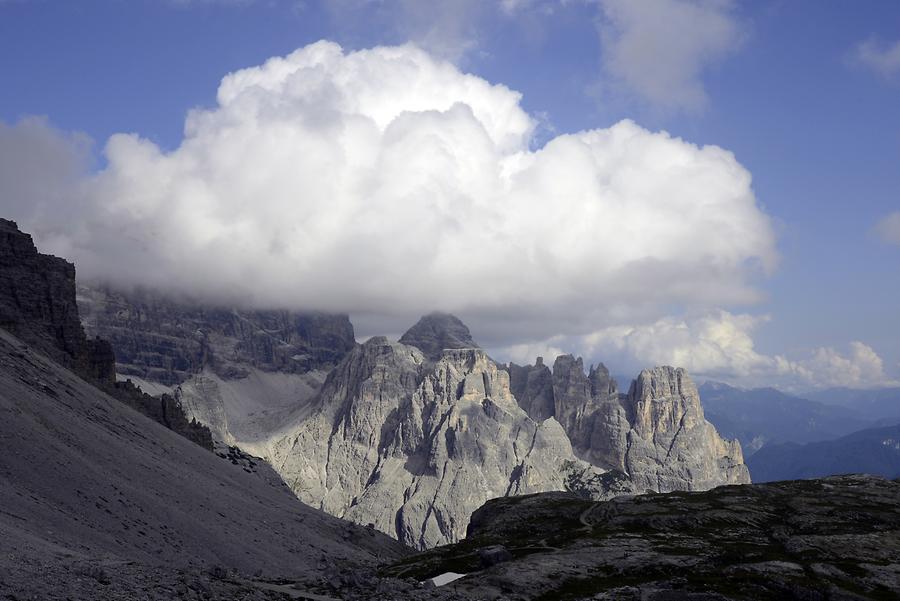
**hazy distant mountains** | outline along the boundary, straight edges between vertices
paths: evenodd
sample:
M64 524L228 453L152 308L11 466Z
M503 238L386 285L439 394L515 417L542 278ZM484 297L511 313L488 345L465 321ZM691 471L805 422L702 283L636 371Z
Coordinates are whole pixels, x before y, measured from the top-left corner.
M742 389L715 382L707 382L700 386L707 417L724 437L736 437L742 444L753 481L758 482L816 477L847 473L871 473L893 478L900 474L900 389L892 388L865 390L834 388L812 393L808 399L784 393L774 388Z
M833 440L810 443L802 445L791 443L766 446L749 458L748 463L754 482L815 478L834 474L861 473L875 474L890 478L900 477L900 424L886 427L867 429Z
M794 396L772 388L743 389L716 382L706 382L699 387L707 417L723 436L737 438L741 443L746 456L750 456L767 444L792 442L801 443L832 439L872 425L872 421L853 409Z
M810 399L831 405L846 407L867 419L882 422L900 422L900 387L863 390L844 388L831 388L809 394Z

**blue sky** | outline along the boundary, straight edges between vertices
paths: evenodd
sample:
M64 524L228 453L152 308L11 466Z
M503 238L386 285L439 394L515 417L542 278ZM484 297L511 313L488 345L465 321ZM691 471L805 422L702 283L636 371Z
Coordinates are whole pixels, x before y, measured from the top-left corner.
M522 93L521 108L539 124L529 144L535 149L559 134L606 128L627 117L649 132L665 131L694 145L712 144L728 150L751 175L757 204L770 219L778 258L774 268L742 277L759 292L756 301L701 303L672 298L670 309L630 316L621 323L605 322L527 333L517 339L483 328L496 355L518 359L528 353L575 350L625 369L641 363L706 354L710 337L660 337L664 351L643 351L641 345L610 340L611 328L656 323L669 317L693 329L710 310L757 318L753 325L738 326L738 340L713 340L721 353L748 354L743 334L753 338L749 366L722 359L694 360L693 370L744 384L773 382L800 388L826 384L889 384L900 376L900 234L884 225L900 207L900 44L900 3L886 2L667 0L640 2L619 12L615 1L449 2L438 7L424 2L344 0L330 3L269 0L224 1L0 0L0 120L11 128L29 115L43 115L56 133L82 132L93 140L90 172L107 167L106 141L117 132L135 133L168 153L181 146L186 112L195 107L214 107L221 77L326 38L341 44L346 52L414 41L435 57L451 60L459 70ZM381 315L354 318L363 336L380 328L398 332L407 314ZM654 15L688 6L698 16L659 31ZM472 309L475 334L492 311ZM617 53L630 38L647 53ZM28 211L10 206L20 220L29 224ZM8 145L0 148L7 160L15 150ZM861 342L868 350L854 352L852 342ZM780 356L793 367L775 367ZM882 361L876 366L869 349Z

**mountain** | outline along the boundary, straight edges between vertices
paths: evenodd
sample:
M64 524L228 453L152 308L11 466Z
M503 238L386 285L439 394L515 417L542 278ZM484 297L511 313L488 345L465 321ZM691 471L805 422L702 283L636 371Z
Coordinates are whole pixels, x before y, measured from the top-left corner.
M250 446L249 450L270 460L301 500L338 516L375 527L414 547L425 548L462 539L472 511L492 497L546 490L563 490L569 474L600 478L604 473L575 458L563 429L553 419L537 424L519 408L509 390L508 375L479 349L448 349L433 363L417 348L374 336L358 347L329 375L312 411L263 446ZM630 488L615 488L616 492L630 492Z
M301 500L334 515L372 526L411 546L423 548L460 540L473 510L492 497L550 490L570 490L595 499L650 491L693 490L749 480L739 445L722 440L704 419L696 390L683 370L664 368L642 373L628 394L620 394L603 366L586 375L581 361L567 355L555 361L553 373L530 368L544 387L547 415L530 415L526 407L537 389L522 383L513 366L498 365L480 349L465 324L450 314L434 313L424 316L395 343L377 336L360 345L348 342L353 330L345 316L319 316L300 329L294 324L307 317L221 309L174 301L146 292L125 294L106 289L81 288L79 298L89 330L111 336L122 373L147 389L171 394L185 414L209 427L215 438L268 461Z
M871 421L865 419L861 413L848 407L839 407L787 394L773 388L741 389L722 383L707 381L699 387L707 417L724 436L739 439L748 457L765 445L790 442L803 443L836 438L871 425Z
M120 379L130 379L144 390L157 394L168 393L193 417L208 426L216 438L230 444L257 440L316 393L328 373L355 345L353 328L347 315L250 310L212 306L187 299L174 300L149 290L137 290L126 293L96 284L78 286L78 304L84 326L89 333L110 340L116 356L116 370Z
M838 388L831 388L811 393L811 398L823 403L848 408L860 414L869 420L887 422L900 421L900 387L888 387L886 388L862 389Z
M5 219L0 219L0 327L62 364L94 380L113 383L115 375L112 349L108 342L88 338L82 328L75 300L75 266L61 258L38 252L30 235L20 231L16 223Z
M152 397L129 383L116 382L115 358L112 346L105 340L87 337L81 325L76 298L75 266L61 258L39 253L30 235L21 232L15 222L0 219L0 327L60 364L71 369L112 396L209 450L213 448L212 436L208 428L188 418L178 402L170 396Z
M469 348L445 348L435 361L417 347L375 336L353 350L329 375L319 395L305 410L264 444L245 445L247 451L267 458L302 500L333 514L380 529L419 549L461 540L471 512L490 498L553 490L571 490L596 500L631 493L703 489L722 484L750 481L738 444L722 441L703 417L695 387L683 370L659 368L642 372L627 395L613 395L614 386L596 372L592 377L596 385L606 382L602 397L593 397L580 361L567 356L557 360L553 376L554 416L536 420L520 407L507 369L493 361L468 338ZM442 332L429 315L413 327L417 334L402 336L434 351L434 340L450 340L454 332ZM440 319L458 332L458 319ZM420 336L425 321L428 338Z
M896 599L900 584L900 483L869 476L844 476L817 480L721 487L705 492L648 495L593 503L566 493L548 493L492 500L474 513L466 540L406 558L383 570L393 576L426 580L450 571L465 576L429 592L427 597L438 601L492 599L575 601L586 600L707 601L809 599ZM398 585L391 597L397 601L424 598L423 591Z
M705 489L723 484L749 482L740 445L736 442L723 440L705 418L697 388L684 370L665 366L642 371L625 394L619 393L616 382L602 363L585 373L582 359L567 355L556 357L552 371L539 358L534 366L509 365L512 389L518 392L517 401L535 419L554 418L562 424L578 457L602 468L619 470L629 475L637 489L661 492Z
M214 453L183 436L171 421L180 411L178 403L163 404L132 387L112 384L112 353L90 354L109 345L96 339L89 344L80 325L75 299L74 267L62 260L38 254L29 236L18 231L13 222L0 222L0 306L4 322L0 332L0 595L6 599L42 599L281 598L268 581L287 578L317 587L322 577L348 570L371 573L380 561L405 555L408 550L386 536L335 518L300 503L268 466L236 451ZM147 416L132 409L132 404L143 410L161 406L161 415Z
M761 482L827 476L834 474L859 473L875 474L890 478L900 478L900 424L892 426L862 430L834 440L803 444L790 443L779 445L767 445L749 459L748 464L753 480Z
M418 348L430 361L437 361L441 357L444 349L478 348L467 326L455 316L446 313L434 312L423 317L413 326L403 334L399 341L400 343Z

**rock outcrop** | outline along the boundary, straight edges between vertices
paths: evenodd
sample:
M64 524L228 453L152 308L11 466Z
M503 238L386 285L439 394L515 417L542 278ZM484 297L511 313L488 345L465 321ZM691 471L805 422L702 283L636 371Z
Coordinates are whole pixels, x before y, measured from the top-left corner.
M469 329L461 320L451 314L434 312L423 317L413 326L402 335L399 342L419 349L431 361L439 360L444 349L480 348L472 338Z
M20 231L16 223L5 219L0 219L0 326L28 344L89 379L111 384L115 377L113 352L108 343L102 340L87 338L80 323L75 292L75 266L66 260L38 252L30 235Z
M0 599L78 600L274 600L293 597L310 588L320 592L323 577L338 573L371 573L381 561L402 557L409 551L387 536L334 518L300 503L263 464L229 450L223 460L134 411L7 332L0 329L0 563ZM264 587L287 578L307 583L299 592L295 587L286 595Z
M555 415L555 403L553 389L554 383L551 370L543 362L543 357L538 357L534 366L520 366L510 362L509 368L511 389L516 399L529 416L536 421L541 421Z
M0 219L0 327L128 405L207 449L212 451L212 439L209 429L186 415L172 396L154 398L144 393L129 382L116 382L116 358L109 342L100 338L89 339L82 328L76 298L75 266L63 259L38 253L31 236L20 231L14 222Z
M266 372L299 373L332 369L355 345L353 328L347 315L250 310L208 306L194 301L174 301L160 294L145 290L137 290L126 294L101 285L81 285L78 290L78 301L85 329L110 341L117 357L117 370L119 374L171 386L180 384L207 368L223 379L239 379L248 376L251 367Z
M509 375L479 349L448 349L432 364L418 348L376 337L357 347L329 376L317 400L314 414L302 418L289 432L263 448L250 448L251 453L266 456L302 500L333 514L383 530L412 546L425 548L458 540L464 536L471 512L489 498L565 488L571 473L582 482L594 482L594 493L601 498L606 491L597 489L603 472L576 458L563 429L553 418L537 424L517 404L509 388Z
M431 592L428 598L441 600L498 599L668 601L673 599L720 601L755 599L896 599L900 584L900 482L869 476L841 476L818 480L722 487L703 492L639 496L595 504L561 492L491 500L471 517L469 536L458 544L437 548L404 560L384 571L399 578L424 580L451 570L467 576ZM484 565L481 551L501 546L512 551L513 558L497 566ZM393 600L420 599L419 592L398 580Z
M553 416L564 428L578 457L602 468L627 473L638 491L702 490L725 484L750 482L739 443L722 439L704 416L697 388L683 369L666 367L644 370L632 384L627 394L618 393L616 383L602 363L585 373L582 359L564 354L556 359L552 373L552 390L547 389L548 370L540 359L534 367L510 365L512 388L522 392L516 398L535 420Z

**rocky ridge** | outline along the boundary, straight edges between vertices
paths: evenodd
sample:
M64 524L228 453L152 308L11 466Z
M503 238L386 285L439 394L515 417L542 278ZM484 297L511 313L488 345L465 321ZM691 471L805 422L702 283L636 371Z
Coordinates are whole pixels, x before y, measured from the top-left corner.
M248 377L251 367L262 371L301 374L316 370L330 370L355 344L353 329L347 316L322 313L297 313L286 311L241 310L228 307L217 307L186 299L174 301L161 294L146 290L136 290L126 294L101 284L78 286L78 301L85 329L110 341L115 350L118 374L171 386L181 384L206 368L224 380Z
M585 374L580 358L558 357L552 373L540 363L533 368L500 367L479 348L445 348L435 361L417 347L375 336L353 350L329 375L318 396L301 415L266 442L246 447L249 452L267 458L301 499L332 514L375 527L412 546L426 548L462 539L471 512L490 498L564 489L597 500L624 494L706 489L723 484L749 481L738 443L722 441L703 417L695 387L683 370L665 367L642 372L626 396L620 394L603 365ZM430 352L453 336L435 332L435 320L428 316L413 327L417 334L400 338L417 341ZM550 417L534 419L520 404L532 411L550 412Z
M0 327L84 378L126 404L207 449L212 450L212 437L208 428L188 417L173 397L166 395L156 398L145 393L131 383L116 381L116 360L111 343L98 337L91 339L87 337L81 324L76 297L75 266L62 258L38 253L30 235L21 232L15 222L0 219Z
M64 365L74 369L87 378L111 384L115 379L114 356L108 341L89 339L82 328L75 300L75 266L62 258L39 253L30 235L20 231L16 222L0 218L0 327Z
M578 457L604 469L621 471L629 476L638 491L702 490L725 484L750 483L739 442L723 440L704 416L697 388L683 369L664 366L642 371L625 394L619 393L617 384L602 363L585 372L582 360L563 354L555 360L552 372L539 357L535 366L509 365L512 389L520 392L516 398L535 420L553 416L564 428Z
M381 530L414 547L425 548L462 539L471 512L489 498L547 490L564 490L568 474L575 472L585 481L604 474L574 456L564 432L554 419L534 423L519 407L509 390L508 375L479 349L449 349L433 364L416 348L375 336L355 349L328 378L316 402L316 410L266 446L251 451L268 458L301 500L328 512Z
M706 492L679 492L623 498L595 504L566 493L549 493L491 500L472 515L467 538L458 544L437 548L403 560L383 572L396 578L423 580L451 571L467 576L427 593L409 588L401 579L390 597L360 591L344 595L348 599L416 599L428 594L433 600L502 599L506 601L572 601L581 599L660 601L679 599L702 601L807 599L896 599L900 581L900 483L871 476L838 476L816 480L720 487Z

